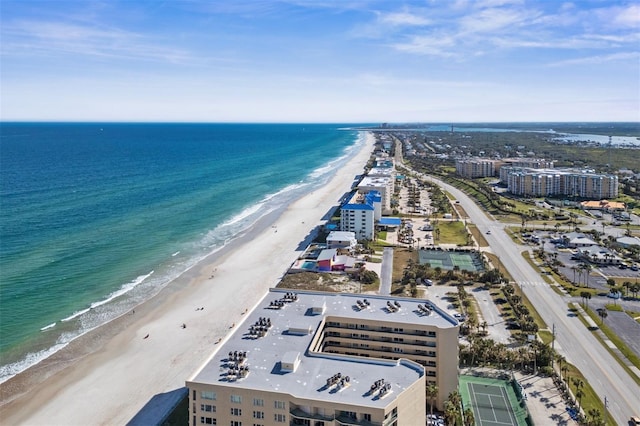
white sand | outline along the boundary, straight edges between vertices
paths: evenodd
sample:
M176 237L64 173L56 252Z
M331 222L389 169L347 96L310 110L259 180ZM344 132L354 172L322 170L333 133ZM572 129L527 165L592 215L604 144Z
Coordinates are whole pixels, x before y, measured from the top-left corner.
M137 423L145 423L144 412L164 394L173 392L174 399L187 380L217 347L216 342L242 321L244 309L251 309L280 278L300 253L301 243L309 237L309 233L350 188L355 175L361 174L373 148L374 135L368 134L365 146L336 175L327 185L291 204L277 220L254 238L220 256L212 256L179 278L155 298L136 309L135 313L122 318L108 337L91 339L87 337L82 344L95 347L89 354L68 355L60 361L49 361L49 367L40 366L40 371L61 363L68 366L39 383L47 373L27 371L21 383L10 388L11 380L3 384L0 420L1 424L67 425L125 424L137 416ZM16 388L23 394L15 398Z

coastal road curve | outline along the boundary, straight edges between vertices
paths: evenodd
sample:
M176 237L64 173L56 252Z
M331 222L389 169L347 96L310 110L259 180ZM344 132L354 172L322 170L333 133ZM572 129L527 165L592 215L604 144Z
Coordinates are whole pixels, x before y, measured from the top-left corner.
M555 324L556 330L555 349L579 369L601 399L607 398L609 411L619 425L626 425L632 415L640 415L640 387L635 382L577 317L569 316L567 304L569 300L557 295L521 255L521 250L503 230L504 225L488 217L471 198L458 189L431 176L421 175L442 187L458 199L472 221L485 236L493 251L498 257L550 328ZM489 230L495 231L489 235L485 234Z

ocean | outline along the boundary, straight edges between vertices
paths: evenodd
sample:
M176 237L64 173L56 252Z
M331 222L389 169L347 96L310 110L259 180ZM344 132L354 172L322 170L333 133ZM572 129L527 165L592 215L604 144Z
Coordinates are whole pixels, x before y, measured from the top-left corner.
M157 293L173 279L250 228L257 220L324 184L341 165L364 144L362 134L343 125L327 124L153 124L131 123L1 123L0 132L0 383L67 345L73 339L125 313Z

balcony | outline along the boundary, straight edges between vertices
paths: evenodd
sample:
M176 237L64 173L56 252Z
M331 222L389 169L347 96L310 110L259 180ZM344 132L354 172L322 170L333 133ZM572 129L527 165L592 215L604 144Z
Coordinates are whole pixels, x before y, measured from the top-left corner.
M291 419L291 425L300 425L309 424L305 421L316 421L333 422L336 417L332 415L328 416L317 414L308 413L298 408L293 408L295 409L290 410Z

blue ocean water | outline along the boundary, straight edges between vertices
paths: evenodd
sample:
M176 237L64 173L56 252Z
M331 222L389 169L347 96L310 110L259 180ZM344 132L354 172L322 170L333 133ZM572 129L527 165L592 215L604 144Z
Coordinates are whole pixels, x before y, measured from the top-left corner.
M123 313L153 295L175 277L246 230L261 217L323 184L363 142L360 134L341 125L319 124L134 124L112 123L1 123L0 137L0 382L59 349L78 336Z

